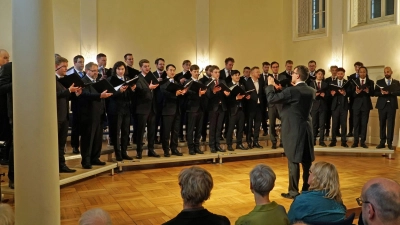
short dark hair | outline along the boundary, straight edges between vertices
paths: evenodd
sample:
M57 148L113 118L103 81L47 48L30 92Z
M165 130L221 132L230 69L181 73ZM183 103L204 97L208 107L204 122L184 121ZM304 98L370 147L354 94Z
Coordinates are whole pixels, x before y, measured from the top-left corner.
M339 67L336 65L332 65L331 64L330 69L335 68L337 69Z
M117 73L116 72L117 68L122 67L120 66L124 66L125 70L124 76L125 75L127 74L127 69L125 63L121 61L119 61L115 63L112 70L112 75L115 75L116 77Z
M250 70L250 67L246 66L247 67L244 67L243 71L247 70L246 69Z
M205 71L208 71L212 65L208 65L205 67Z
M227 64L229 62L235 63L235 60L231 57L229 57L225 59L225 64Z
M149 60L145 59L143 59L139 61L139 66L142 67L144 63L150 63Z
M277 64L279 67L279 63L275 61L271 62L271 67L275 64Z
M210 68L211 72L213 72L215 70L219 70L220 68L218 66L214 65L213 64Z
M134 56L130 53L128 53L124 55L124 58L126 61L128 56Z
M239 74L240 75L241 74L239 70L232 70L231 72L231 76L236 75L234 74Z
M312 63L317 64L315 60L310 60L308 63L308 64Z
M319 69L314 73L317 74L318 72L322 72L323 75L325 75L325 70L321 68Z
M68 60L66 58L59 56L60 57L56 57L55 60L55 65L59 65L64 62L68 63Z
M166 66L166 70L168 70L169 67L172 67L176 69L176 68L173 64L169 64Z
M76 62L80 59L84 59L85 58L81 55L77 55L73 58L73 62L76 63L78 63Z
M297 72L300 76L300 80L302 81L306 81L308 79L309 75L309 71L307 67L303 65L298 65L300 66L297 66L293 69L297 69Z
M184 60L182 64L183 65L190 63L191 65L191 61L189 60Z
M90 70L93 65L94 67L94 64L97 68L99 66L97 64L93 62L90 62L85 65L85 70Z
M358 69L360 69L364 68L365 69L367 74L368 74L368 69L366 67L362 66Z
M255 70L255 69L259 69L259 67L255 66L251 68L250 71L251 72Z
M345 69L341 67L340 66L337 70L337 72L341 72L340 71L344 73L345 73Z
M200 69L198 65L194 64L192 66L191 64L190 71L196 70L199 70Z
M363 63L358 61L354 63L354 66L363 66Z
M287 60L285 63L285 65L288 64L293 64L293 61L291 60Z
M155 64L158 65L159 61L161 61L165 62L166 61L162 58L158 58L155 60Z
M108 57L103 53L99 53L98 55L97 53L96 59L98 60L103 57Z
M265 62L262 63L262 66L270 66L270 63L265 61Z

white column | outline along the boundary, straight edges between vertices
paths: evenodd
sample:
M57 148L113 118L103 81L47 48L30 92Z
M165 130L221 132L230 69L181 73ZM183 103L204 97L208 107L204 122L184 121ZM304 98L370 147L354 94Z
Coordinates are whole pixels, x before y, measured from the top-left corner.
M92 62L96 62L97 48L97 0L80 0L80 20L81 28L80 26L81 32L81 55L83 55L85 59L85 63Z
M332 57L331 62L329 66L334 65L336 65L340 67L343 66L343 0L331 0L331 13L330 18L332 29Z
M30 224L51 225L60 224L60 200L57 131L54 55L53 14L52 0L12 0L13 72L14 145L15 177L15 203L16 225L23 225Z
M196 50L197 65L199 65L200 69L201 70L205 68L209 63L209 0L197 0L196 3L196 34L197 52Z

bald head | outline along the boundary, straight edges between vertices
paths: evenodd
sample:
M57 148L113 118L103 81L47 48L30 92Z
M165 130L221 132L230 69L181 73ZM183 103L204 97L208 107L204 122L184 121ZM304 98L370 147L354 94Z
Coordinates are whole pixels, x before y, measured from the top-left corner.
M6 50L2 49L0 49L0 67L9 62L9 54Z
M362 213L364 224L400 224L400 185L396 181L384 178L375 178L368 181L363 187L361 196L363 201L362 209Z
M384 74L386 79L390 79L393 72L392 71L391 67L385 67L384 70Z

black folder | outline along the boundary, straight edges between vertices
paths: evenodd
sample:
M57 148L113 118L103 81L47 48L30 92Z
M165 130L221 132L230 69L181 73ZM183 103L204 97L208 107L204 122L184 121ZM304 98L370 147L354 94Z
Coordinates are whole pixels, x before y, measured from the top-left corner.
M115 89L108 80L104 79L92 84L92 86L98 93L102 93L103 91L107 90L107 93L115 93L116 91Z
M189 82L186 84L184 86L177 83L169 83L166 89L168 91L174 93L178 90L182 90L190 86L193 81L192 81L190 82Z
M347 87L351 82L348 81L346 82L342 85L342 87L337 86L339 85L334 84L330 84L329 87L332 91L333 90L337 91L342 89L347 88ZM343 79L342 81L344 81Z
M243 95L247 94L246 93L246 91L244 89L237 85L233 86L230 88L231 92L230 94L233 96L237 96L238 94Z
M145 76L144 77L148 84L150 84L152 81L152 84L157 85L155 84L159 84L159 82L157 78L155 77L153 73L150 72Z
M350 80L358 87L358 89L362 90L370 87L369 86L367 83L366 83L360 86L361 85L358 85L356 81L355 80L355 79Z
M197 93L198 93L200 89L205 90L203 89L207 89L207 86L198 81L198 82L193 81L189 88L191 90Z
M231 92L230 88L225 84L223 83L217 83L219 84L215 86L217 87L221 87L221 91L224 91Z
M175 75L174 80L178 82L180 82L180 79L185 78L185 79L189 79L191 78L191 74L188 70L185 74L179 73L179 75L177 74Z
M75 87L84 87L86 86L79 75L75 74L70 74L72 75L64 76L65 77L58 80L65 88L69 88L73 83Z
M125 81L123 81L115 76L112 76L109 82L111 83L111 85L115 87L123 85L127 85L132 86L137 83L137 82L139 78L140 77L136 76L133 78L129 80Z
M384 91L393 92L395 92L400 91L400 86L398 85L391 84L390 86L383 87L376 84L377 87Z

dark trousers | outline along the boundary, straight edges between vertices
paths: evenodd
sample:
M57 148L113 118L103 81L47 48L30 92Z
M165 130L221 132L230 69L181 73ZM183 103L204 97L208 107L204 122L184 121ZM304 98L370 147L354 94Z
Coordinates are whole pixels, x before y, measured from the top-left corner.
M11 135L8 144L7 143L6 149L8 148L9 153L8 157L9 156L8 175L9 180L14 181L14 163L13 146L13 126L12 119L9 119L9 122L11 130Z
M330 109L329 109L325 111L325 128L327 133L329 134L329 130L331 129L331 123L332 113ZM330 100L326 100L328 108L329 107L330 107L332 103Z
M348 109L349 113L349 133L353 133L354 129L354 115L352 107L354 102L354 98L350 97L349 100L349 106L348 104L349 110Z
M354 128L354 144L358 144L359 140L361 141L361 143L361 144L365 144L366 138L367 128L370 110L363 111L359 109L353 109L354 117L353 116Z
M265 106L264 108L263 106L262 110L261 119L261 125L264 132L265 133L269 132L268 131L268 126L267 122L268 118L268 113Z
M159 136L160 138L160 142L162 139L162 134L163 130L162 125L163 127L162 118L163 117L161 113L162 111L162 107L158 107L159 109L157 111L155 119L155 130L157 138ZM157 131L159 131L159 135L157 135ZM162 105L162 103L159 104Z
M226 138L229 127L229 114L226 110L224 117L224 120L222 128L223 129L223 133L222 130L221 131L221 135L220 133L219 137L223 137L222 134L222 132Z
M186 128L187 124L187 121L186 114L184 113L180 116L179 133L179 137L182 138L184 137L183 131L184 131L183 125L184 127L184 124L186 129L187 127ZM182 101L181 103L180 101L180 110L181 112L185 112L186 110L186 103L187 105L186 101Z
M218 111L209 111L210 126L209 127L209 145L211 149L214 149L215 147L220 145L220 141L219 137L216 136L220 134L221 134L222 127L224 119L225 112L223 111L221 106L219 106L217 110Z
M188 122L187 133L187 139L188 149L190 150L194 150L194 147L199 147L200 143L201 134L203 126L203 114L202 110L197 112L188 112L187 115Z
M277 137L275 126L276 128L276 119L279 118L279 114L278 109L276 105L275 105L268 108L269 125L270 133L270 139L273 144L276 144L278 136Z
M65 154L64 150L65 150L66 141L68 133L68 121L66 120L62 121L58 121L58 143L59 161L59 165L60 167L65 165L65 159L64 154Z
M12 129L10 123L9 116L8 118L7 112L0 114L0 141L5 141L6 143L5 148L4 146L1 150L0 148L0 159L3 159L8 160L9 156L9 152L10 146L9 148L9 143L12 139Z
M155 114L152 110L149 114L137 114L136 117L138 121L137 130L137 135L136 139L137 143L137 152L141 154L142 152L142 148L143 138L145 130L147 123L147 133L148 149L150 150L154 150L155 132L155 124L154 126L155 120Z
M130 131L132 134L132 140L135 144L136 142L136 137L137 127L137 123L136 114L131 114L131 121L130 125L134 126L133 127L132 133L130 129Z
M180 123L180 119L181 117L179 113L174 114L176 115L164 115L162 116L163 128L163 132L162 147L165 153L169 153L169 149L173 150L177 150L178 144L178 136Z
M248 112L248 132L246 137L246 141L249 143L254 142L254 143L258 142L260 129L261 125L262 111L261 106L259 103L255 108ZM253 141L252 138L252 133L253 135Z
M202 121L203 125L202 123L201 136L204 138L208 137L207 136L207 128L209 120L209 115L208 111L205 111L203 115L203 123Z
M396 109L389 104L385 104L387 105L383 109L379 109L378 111L380 128L380 143L385 145L385 141L388 145L392 145L394 133L395 119L396 113ZM387 131L386 129L387 126Z
M318 127L319 129L319 141L320 143L324 142L324 133L325 127L326 111L328 110L319 109L317 110L312 110L311 112L313 128L314 140L315 142L316 140L317 135L318 131Z
M118 113L120 114L110 116L111 120L111 122L109 119L110 125L109 123L110 130L111 130L115 133L112 133L112 137L111 141L115 144L113 146L116 157L119 157L127 154L127 148L129 141L129 136L130 118L130 114L128 113Z
M340 107L336 107L336 109L332 111L332 142L335 143L337 142L336 137L336 132L339 128L339 124L340 124L341 134L341 141L342 143L346 143L347 142L346 138L347 124L347 116L348 110L346 110Z
M109 134L110 145L114 145L117 144L112 141L114 141L116 137L113 137L114 134L116 134L116 126L113 125L113 121L115 123L116 118L113 118L117 115L109 114L108 112L107 117L107 122L108 126Z
M81 153L82 158L81 163L82 165L89 164L94 161L100 158L102 146L103 126L101 118L98 118L98 120L92 121L93 120L86 121L82 121L80 126L81 134L81 138L82 138L80 143Z
M72 122L71 139L71 147L75 148L79 148L80 144L79 141L80 133L80 129L81 117L80 113L76 112L72 112Z
M245 116L243 110L243 108L238 108L238 110L236 114L234 115L230 115L228 131L227 132L227 145L232 145L233 139L233 132L236 126L236 135L237 145L242 144L243 132L244 124L245 120Z

